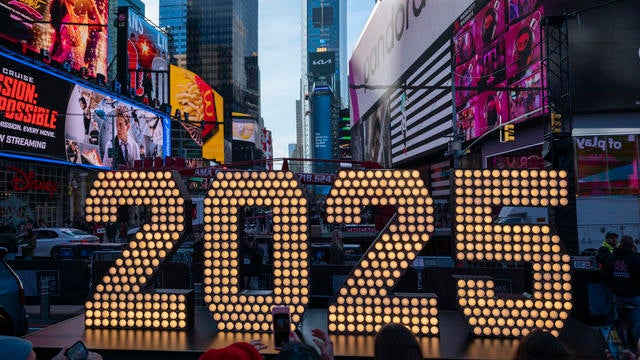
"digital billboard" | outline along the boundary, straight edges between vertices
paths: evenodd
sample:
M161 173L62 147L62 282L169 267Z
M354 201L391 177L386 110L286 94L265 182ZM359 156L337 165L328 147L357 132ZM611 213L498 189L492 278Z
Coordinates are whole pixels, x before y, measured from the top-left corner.
M455 96L458 121L457 126L467 140L476 138L499 125L510 121L518 122L542 115L544 109L541 59L542 39L540 39L540 25L543 15L542 0L478 0L461 15L454 23L453 43L454 75L456 90Z
M169 103L169 74L168 51L168 35L164 32L148 22L141 16L128 7L119 7L117 20L118 32L118 78L121 83L126 84L131 94L143 102L156 107Z
M578 136L574 137L576 156L577 181L578 187L577 191L580 196L640 195L640 177L639 173L640 159L638 152L638 138L634 135L594 135L592 136Z
M27 50L42 54L50 54L50 60L76 70L81 71L89 77L95 77L99 73L106 77L108 60L107 51L109 15L108 11L109 5L109 0L49 0L27 1L0 0L0 37L12 42L25 44Z
M186 128L193 140L202 147L203 158L214 160L220 163L224 163L224 138L223 123L224 119L223 108L223 98L195 73L171 64L170 69L170 103L174 115L181 121L181 125ZM186 113L190 121L183 121Z
M374 111L377 102L406 71L417 63L429 46L438 40L442 33L447 30L458 15L471 4L473 0L437 0L408 2L404 0L387 0L376 2L375 7L357 43L349 60L349 75L351 114L352 123L356 124L364 119L369 111ZM381 86L381 88L365 88L364 85ZM420 123L425 120L420 117Z
M323 52L315 52L309 53L309 62L308 66L310 75L316 78L319 76L332 77L335 72L335 52L331 51L327 51Z
M264 155L265 160L273 160L273 151L272 132L266 129L262 129L262 148ZM266 170L273 170L273 163L274 162L270 161L266 163Z
M133 161L148 156L166 156L170 152L164 145L169 143L168 119L162 117L158 114L124 102L103 93L17 61L9 57L0 56L0 126L2 130L0 137L0 151L16 153L67 161L78 164L98 166L111 166L115 160L115 165L133 166ZM109 147L114 149L109 157Z
M328 87L314 89L311 97L313 142L313 157L319 159L333 159L333 138L331 130L332 125L332 105L333 95L331 91Z
M630 110L637 111L640 107L640 82L637 77L640 72L640 58L639 54L640 44L640 2L636 0L619 0L600 7L595 11L586 11L569 21L569 56L573 82L572 95L575 112L587 112L613 110ZM586 6L583 1L571 0L572 9L582 9Z
M233 126L232 132L233 136L233 140L245 141L257 144L260 139L260 136L258 126L254 120L248 119L238 119L234 118L232 126Z

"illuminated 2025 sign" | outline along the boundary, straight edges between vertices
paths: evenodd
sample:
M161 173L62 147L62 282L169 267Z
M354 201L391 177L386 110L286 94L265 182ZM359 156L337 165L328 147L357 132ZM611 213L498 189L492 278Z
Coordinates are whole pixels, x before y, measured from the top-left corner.
M268 332L271 326L271 308L276 305L289 305L294 327L301 320L310 298L309 248L307 202L293 172L264 172L230 171L217 173L205 200L204 299L221 331ZM455 170L453 182L455 214L456 259L467 260L530 262L533 270L533 294L529 297L495 294L493 280L487 277L462 277L457 280L458 303L473 333L478 336L521 336L536 328L546 329L557 335L572 308L570 257L562 252L559 238L548 225L502 225L493 223L491 206L561 206L567 203L567 179L564 171L524 170ZM394 295L393 288L428 241L433 229L433 202L416 170L349 170L339 172L326 202L327 221L331 223L359 224L362 207L391 205L397 213L352 271L329 305L329 332L346 334L374 334L384 323L402 323L418 335L438 335L439 329L436 294ZM152 215L109 270L86 305L85 322L87 327L181 329L192 327L192 291L151 290L147 286L160 265L177 247L188 230L185 195L179 175L172 172L102 172L94 183L86 205L87 221L103 222L116 220L119 205L148 205ZM239 215L245 206L271 206L273 213L273 290L267 295L240 291Z

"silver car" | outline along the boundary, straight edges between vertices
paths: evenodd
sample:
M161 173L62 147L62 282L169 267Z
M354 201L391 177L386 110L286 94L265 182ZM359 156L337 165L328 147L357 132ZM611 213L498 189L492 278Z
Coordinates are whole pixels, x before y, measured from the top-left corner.
M94 243L99 242L99 238L82 230L71 228L41 228L32 230L36 237L36 247L34 251L34 257L56 257L54 246L56 245L68 243ZM21 250L19 250L19 255L21 255Z

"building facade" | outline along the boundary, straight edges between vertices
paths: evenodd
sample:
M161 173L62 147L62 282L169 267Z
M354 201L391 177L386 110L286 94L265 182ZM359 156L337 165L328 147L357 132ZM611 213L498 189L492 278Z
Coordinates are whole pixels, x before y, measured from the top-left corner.
M205 0L194 0L188 3L187 12L187 68L198 74L209 84L220 93L224 100L224 119L231 119L233 112L246 114L260 121L260 97L258 59L258 0L219 0L215 1ZM225 128L225 139L232 139L230 123Z
M307 158L328 157L334 158L337 153L337 144L332 143L333 135L326 138L326 134L335 134L339 110L348 106L347 94L346 17L346 0L307 0L302 2L302 54L301 107L297 120L300 124L296 126L302 130L302 137L298 141L299 153ZM321 110L323 117L313 113L321 108L313 105L314 88L328 88L332 91L332 99L329 105L323 106ZM325 150L326 146L332 147L328 154ZM326 91L322 91L323 101L326 96ZM322 151L318 152L318 146L323 147ZM325 134L321 135L322 139L318 139L318 134Z
M159 17L160 27L166 30L169 35L169 51L172 63L183 68L187 67L186 57L187 51L187 0L161 0L159 4Z

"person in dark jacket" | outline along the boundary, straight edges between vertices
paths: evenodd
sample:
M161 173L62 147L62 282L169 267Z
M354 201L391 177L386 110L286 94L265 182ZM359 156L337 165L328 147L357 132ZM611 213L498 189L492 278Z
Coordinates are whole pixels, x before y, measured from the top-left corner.
M346 258L343 241L342 242L343 236L342 232L338 229L332 231L332 242L329 249L329 264L341 265L345 264Z
M618 239L618 234L614 232L610 231L605 234L605 239L598 251L596 258L598 264L601 269L609 256L613 253L614 249L617 247Z
M604 264L603 273L603 281L606 286L610 287L615 297L615 303L618 308L623 307L630 308L630 317L633 324L632 328L633 332L634 343L637 343L640 332L640 255L634 249L633 239L626 235L621 238L620 245L608 258Z

